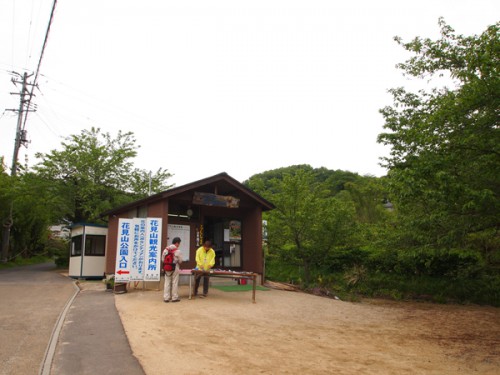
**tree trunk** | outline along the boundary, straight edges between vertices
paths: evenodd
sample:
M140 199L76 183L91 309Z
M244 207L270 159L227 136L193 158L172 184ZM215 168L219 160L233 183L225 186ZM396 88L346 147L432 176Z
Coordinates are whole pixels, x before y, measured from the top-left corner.
M304 268L304 280L305 286L308 286L310 282L310 265L308 260L304 260L304 264L303 262Z
M11 227L10 223L4 223L3 227L2 240L1 258L1 262L5 263L8 261L9 253L9 247L10 231L10 227Z

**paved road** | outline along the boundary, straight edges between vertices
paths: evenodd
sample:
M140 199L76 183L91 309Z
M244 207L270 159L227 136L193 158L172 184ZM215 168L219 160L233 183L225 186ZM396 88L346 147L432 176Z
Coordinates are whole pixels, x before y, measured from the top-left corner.
M54 264L42 264L0 271L0 375L31 375L38 374L48 346L55 325L66 304L75 293L75 288L72 280L61 275L57 272Z
M133 355L118 313L115 306L114 295L103 290L87 290L83 289L78 295L73 302L66 316L59 338L52 365L51 375L64 375L68 374L89 375L101 374L114 375L144 375L144 371L137 360Z

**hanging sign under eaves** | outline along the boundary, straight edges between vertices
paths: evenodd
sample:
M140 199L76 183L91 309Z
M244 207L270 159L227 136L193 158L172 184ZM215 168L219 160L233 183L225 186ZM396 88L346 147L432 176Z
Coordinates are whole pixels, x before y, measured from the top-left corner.
M198 192L194 192L193 200L193 204L209 206L225 207L230 208L238 208L240 200L237 198L230 196L225 196L208 193Z

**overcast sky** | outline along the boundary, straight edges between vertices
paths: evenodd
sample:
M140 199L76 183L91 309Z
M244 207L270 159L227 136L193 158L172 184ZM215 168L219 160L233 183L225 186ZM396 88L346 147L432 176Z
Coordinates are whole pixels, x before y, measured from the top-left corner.
M388 154L389 149L376 143L377 135L383 131L383 119L378 110L393 102L386 89L411 85L394 66L409 56L392 39L397 35L408 41L416 36L439 38L438 18L443 17L460 35L478 34L499 20L500 2L486 0L378 1L252 0L178 1L156 0L59 0L41 67L36 96L37 112L29 115L26 129L31 142L28 149L22 147L18 158L23 163L27 154L30 166L37 162L33 154L59 148L63 138L94 126L114 135L120 130L134 132L140 147L135 163L137 167L155 171L161 166L175 175L170 181L178 186L225 171L240 181L267 170L298 164L382 176L387 172L379 166L380 157ZM19 107L19 97L9 93L19 90L10 82L12 70L22 74L36 70L53 0L1 0L0 5L0 153L11 166L17 114L4 110Z

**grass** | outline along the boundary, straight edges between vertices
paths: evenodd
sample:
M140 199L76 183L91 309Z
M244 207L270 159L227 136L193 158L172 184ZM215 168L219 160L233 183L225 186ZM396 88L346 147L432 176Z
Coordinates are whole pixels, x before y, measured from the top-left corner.
M25 258L17 257L13 260L5 263L0 263L0 269L5 269L12 268L29 265L44 263L53 261L54 260L50 258L45 256L34 256L36 257L29 258Z
M211 287L226 292L232 292L251 291L252 289L252 285L221 285L217 286L213 286ZM260 286L256 286L256 290L264 291L268 291L270 289Z

